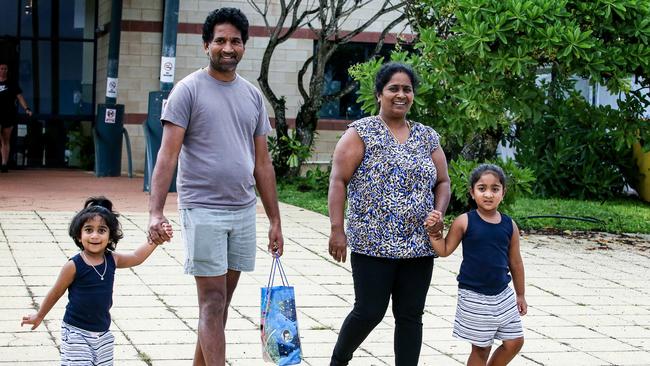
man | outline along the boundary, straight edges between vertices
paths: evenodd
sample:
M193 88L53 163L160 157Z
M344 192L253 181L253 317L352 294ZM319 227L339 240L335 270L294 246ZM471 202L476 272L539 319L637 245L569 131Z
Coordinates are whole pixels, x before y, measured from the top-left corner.
M150 239L156 243L169 239L161 225L167 221L163 214L163 207L177 161L178 165L177 185L182 237L186 248L185 272L195 277L198 295L199 311L198 340L194 357L194 365L225 365L225 338L224 329L227 317L227 310L241 272L254 270L256 242L255 231L255 185L258 190L270 224L268 249L280 255L284 251L274 172L268 151L266 135L271 129L262 95L257 88L236 73L237 64L242 58L248 36L248 21L240 10L232 8L220 8L209 14L203 26L203 45L210 65L187 76L173 88L161 118L163 125L162 143L152 177L149 231Z

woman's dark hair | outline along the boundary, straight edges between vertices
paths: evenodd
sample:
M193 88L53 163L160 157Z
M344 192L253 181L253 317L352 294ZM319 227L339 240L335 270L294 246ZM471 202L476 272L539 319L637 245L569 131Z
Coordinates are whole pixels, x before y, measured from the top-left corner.
M390 63L383 64L377 73L375 79L375 95L381 95L382 91L385 86L390 80L395 73L405 73L410 79L414 93L418 85L418 80L413 69L409 66L405 64L396 62L388 62Z
M481 164L473 170L470 175L470 189L473 189L475 185L481 177L485 174L492 174L496 176L499 180L505 192L506 186L506 182L507 180L504 172L501 167L493 164Z
M86 222L98 216L104 220L109 230L109 242L106 249L110 251L114 251L117 243L123 236L121 226L118 220L119 214L112 211L113 205L111 201L102 196L88 198L85 202L84 208L73 217L69 227L69 234L79 248L83 250L83 246L80 240L82 228Z
M202 38L204 43L209 43L212 41L214 34L213 34L215 25L227 23L231 24L240 31L243 43L246 44L248 38L249 23L246 16L240 9L228 7L216 9L207 16L207 17L203 25Z

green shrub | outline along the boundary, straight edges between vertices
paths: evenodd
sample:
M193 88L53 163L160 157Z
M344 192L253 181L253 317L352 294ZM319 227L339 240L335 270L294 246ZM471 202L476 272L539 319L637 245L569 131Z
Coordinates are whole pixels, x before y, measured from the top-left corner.
M518 131L517 150L517 162L533 170L537 179L534 189L535 193L543 197L557 197L581 199L607 200L620 195L625 185L634 181L634 164L628 140L631 136L634 142L634 134L621 128L625 114L606 106L592 106L580 95L574 93L565 99L549 99L548 110L542 119L528 121L526 127Z
M300 167L300 162L304 161L311 156L311 149L309 146L302 144L298 137L297 138L295 129L289 135L280 137L280 141L284 144L280 144L276 136L268 136L268 146L271 157L275 161L282 158L281 150L282 146L286 147L289 151L287 163L287 166L292 169L296 169Z
M305 192L306 191L313 191L327 195L329 187L329 181L331 170L331 166L328 166L326 170L322 170L318 168L307 171L304 177L300 177L296 178L297 182L296 186L298 190Z
M487 162L500 166L504 171L506 175L506 193L499 209L505 211L510 211L514 203L518 198L523 197L532 193L532 185L535 180L535 177L531 169L519 167L514 161L510 159L506 161L499 160ZM473 204L470 198L469 191L469 180L472 170L478 166L481 162L473 161L469 161L460 157L449 162L449 173L451 181L451 187L452 195L449 206L449 211L455 213L459 213L467 211Z
M552 79L565 81L577 76L605 86L613 94L621 93L625 102L617 107L628 116L610 119L607 130L596 126L599 135L606 131L607 139L599 137L587 145L596 150L603 144L617 147L618 158L627 159L621 147L629 149L636 140L644 141L644 151L650 151L650 129L647 122L640 118L643 108L647 108L650 65L650 7L647 0L590 1L578 0L555 1L551 0L522 1L480 0L421 0L406 2L411 27L417 35L413 53L406 56L401 52L393 52L389 58L394 61L407 61L419 75L420 83L409 118L434 128L442 137L442 143L447 157L452 160L461 154L467 158L477 156L479 160L494 158L493 144L481 149L474 149L476 141L500 140L515 123L521 131L527 129L528 120L537 125L541 136L548 117L543 119L549 105L547 90L538 83L538 74L542 69L551 71ZM594 165L582 165L582 158L563 152L553 157L568 157L585 170L595 168L593 172L582 175L593 180L579 178L567 186L572 167L567 168L559 162L560 173L568 176L566 180L539 179L535 191L547 190L544 186L558 184L547 189L573 193L569 197L593 196L611 179L616 181L613 190L619 190L624 167L617 173L602 180L603 174ZM359 100L366 112L371 113L376 110L372 81L380 62L373 60L351 68L350 75L360 83ZM532 137L529 142L538 145L541 154L531 154L525 165L545 157L545 138L537 141ZM634 75L642 88L630 90L629 78ZM562 138L551 123L547 129L556 138ZM535 169L536 174L554 174L551 169ZM575 136L583 137L582 130L562 141L570 143ZM591 188L574 190L586 182ZM592 116L585 113L581 118L587 122ZM607 175L614 172L605 168ZM592 154L587 148L584 154Z
M81 168L85 170L93 170L95 161L94 152L94 144L92 136L84 134L83 130L79 127L72 129L68 132L68 140L65 147L70 151L71 156L70 157L69 166Z

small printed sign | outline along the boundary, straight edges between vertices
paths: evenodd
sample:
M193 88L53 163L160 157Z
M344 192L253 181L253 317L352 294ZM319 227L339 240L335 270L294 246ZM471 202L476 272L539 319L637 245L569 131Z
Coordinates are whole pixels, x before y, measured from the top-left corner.
M161 57L160 80L162 82L173 83L174 79L175 67L175 57L165 57Z
M27 125L23 124L18 124L17 127L17 137L25 137L27 134Z
M106 110L105 117L105 123L110 124L108 123L112 124L116 123L116 109L111 109L107 108Z
M106 93L106 97L113 98L117 98L118 78L114 78L108 77L107 80Z

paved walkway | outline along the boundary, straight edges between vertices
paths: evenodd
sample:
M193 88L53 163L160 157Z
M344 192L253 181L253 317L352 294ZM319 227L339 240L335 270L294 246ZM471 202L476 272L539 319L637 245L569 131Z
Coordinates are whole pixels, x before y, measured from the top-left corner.
M526 344L512 365L650 365L650 243L648 238L597 235L587 238L571 238L523 235L522 252L526 270L529 313L524 319ZM141 192L142 179L100 178L78 172L23 171L0 175L0 365L54 365L58 362L59 328L66 301L63 297L36 331L20 326L20 316L33 312L55 280L61 266L77 249L66 234L69 220L90 186L96 192L105 191L110 198L120 195L115 207L124 214L121 219L125 235L117 250L130 250L144 241L147 195ZM197 313L195 289L192 278L182 274L183 252L179 234L172 243L161 246L143 266L117 271L111 329L116 336L115 365L190 365L196 338ZM283 261L290 283L295 286L305 365L326 365L340 325L354 302L349 264L337 264L326 256L328 221L326 217L288 205L281 205L286 251ZM459 253L436 261L426 307L421 365L463 365L471 347L451 337L455 306L456 285L455 278L461 259ZM227 356L229 365L262 365L259 337L259 293L268 276L270 258L264 251L267 220L258 208L258 263L256 272L243 275L233 301L227 328ZM350 365L392 365L392 319L389 313L356 354ZM27 200L44 193L26 191L35 182L9 185L10 179L29 179L46 182L50 197L37 198L38 205L15 205L15 197L20 196ZM72 183L64 190L58 182L72 177ZM178 229L177 214L167 211Z

